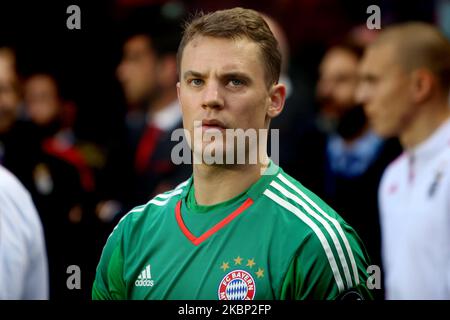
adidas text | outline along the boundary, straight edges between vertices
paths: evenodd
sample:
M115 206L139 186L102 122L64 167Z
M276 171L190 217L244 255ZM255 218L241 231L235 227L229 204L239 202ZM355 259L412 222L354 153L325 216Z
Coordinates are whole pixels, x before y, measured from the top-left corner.
M152 287L154 285L154 281L153 280L143 279L145 280L139 279L135 281L135 286L139 287L143 286L141 287Z

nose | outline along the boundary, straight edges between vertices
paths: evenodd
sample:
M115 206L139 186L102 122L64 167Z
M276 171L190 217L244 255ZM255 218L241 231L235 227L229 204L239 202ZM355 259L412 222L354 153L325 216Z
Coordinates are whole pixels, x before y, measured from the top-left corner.
M202 107L205 108L222 108L224 104L224 100L221 93L220 85L218 82L214 81L208 81L205 86L203 91L202 102Z

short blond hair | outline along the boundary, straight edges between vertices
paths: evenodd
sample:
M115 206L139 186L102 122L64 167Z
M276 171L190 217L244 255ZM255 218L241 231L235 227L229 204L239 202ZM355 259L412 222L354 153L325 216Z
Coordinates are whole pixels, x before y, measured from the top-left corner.
M393 45L395 49L397 62L407 71L412 71L421 68L429 69L437 78L443 90L447 91L450 87L450 42L435 26L422 22L408 22L387 27L369 47L387 44Z
M177 55L177 63L180 70L183 51L189 42L198 36L206 36L229 39L237 39L246 38L256 43L260 49L264 63L265 70L266 75L265 79L268 86L278 83L280 74L281 64L281 56L277 42L268 25L258 12L250 9L236 8L223 10L205 14L201 12L195 15L185 26L182 39L180 43Z

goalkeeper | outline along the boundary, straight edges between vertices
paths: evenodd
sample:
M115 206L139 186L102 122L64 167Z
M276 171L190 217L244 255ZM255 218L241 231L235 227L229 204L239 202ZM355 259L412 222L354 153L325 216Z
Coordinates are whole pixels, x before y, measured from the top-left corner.
M319 299L370 298L371 294L366 288L368 260L363 244L354 230L332 209L269 159L266 150L266 139L262 135L258 137L259 156L257 163L250 163L251 143L246 146L244 163L235 164L205 161L194 161L192 177L171 191L158 195L146 204L135 208L121 220L108 239L99 263L92 293L93 299L210 299L233 300L270 299ZM267 25L258 13L252 10L236 8L197 16L186 27L178 52L179 82L177 86L185 130L195 158L203 159L205 151L213 149L228 159L237 159L229 153L239 152L227 135L235 129L254 130L259 133L269 128L270 120L282 112L286 94L285 85L278 83L281 60L276 41ZM200 142L191 140L195 131L203 133ZM220 134L224 139L206 139Z

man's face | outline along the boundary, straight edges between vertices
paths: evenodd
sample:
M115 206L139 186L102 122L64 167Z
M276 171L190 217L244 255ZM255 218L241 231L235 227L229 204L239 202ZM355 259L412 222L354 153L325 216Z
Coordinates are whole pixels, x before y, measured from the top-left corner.
M269 120L273 115L270 111L271 101L271 89L268 89L265 80L265 69L259 47L254 43L244 38L235 40L220 38L197 36L187 44L183 52L180 70L180 81L177 85L179 100L182 108L184 128L188 130L192 138L194 134L194 121L199 121L199 127L195 130L203 133L203 138L210 133L221 131L225 138L225 129L259 129L268 128ZM231 151L228 146L223 150L225 154ZM207 142L203 141L202 149L206 146Z
M45 75L37 75L30 78L26 83L24 89L25 104L27 112L33 122L41 126L51 123L58 115L62 106L57 90L56 84L53 79Z
M9 129L16 120L18 113L18 107L20 100L17 87L17 81L18 81L13 68L9 59L1 55L0 56L0 134L9 130Z
M358 87L356 96L358 101L364 105L364 109L371 125L376 132L381 136L388 137L398 136L410 122L414 110L411 99L411 89L412 89L410 76L400 65L395 59L395 47L387 45L380 45L367 49L360 66L360 83Z
M319 80L317 86L317 96L321 106L321 111L325 114L334 117L339 117L348 110L352 108L356 105L354 95L357 84L358 59L354 54L347 50L340 48L335 48L326 53L319 67Z
M151 46L149 38L143 35L137 35L128 39L124 45L123 52L123 58L117 69L117 76L123 88L128 105L137 106L146 104L148 99L155 91L157 71L157 58Z

